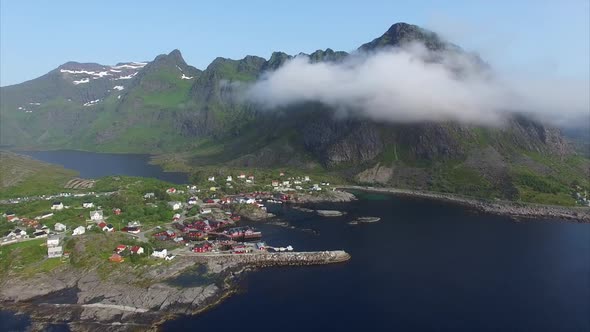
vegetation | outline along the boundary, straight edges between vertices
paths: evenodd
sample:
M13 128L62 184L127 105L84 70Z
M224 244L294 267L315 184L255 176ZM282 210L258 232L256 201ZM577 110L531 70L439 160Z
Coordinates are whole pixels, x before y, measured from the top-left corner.
M77 175L77 172L63 168L59 166L41 162L28 157L4 151L0 151L0 198L5 198L55 193L62 192L67 181Z

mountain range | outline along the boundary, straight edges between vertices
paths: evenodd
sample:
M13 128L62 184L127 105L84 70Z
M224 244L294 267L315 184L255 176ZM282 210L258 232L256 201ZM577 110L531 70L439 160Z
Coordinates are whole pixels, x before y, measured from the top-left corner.
M251 55L239 60L216 58L204 71L188 65L178 50L157 56L153 61L119 63L113 66L90 63L68 62L40 77L23 83L0 88L0 139L4 147L43 149L75 149L105 152L179 154L190 167L221 164L231 167L291 167L324 170L337 173L357 182L462 193L472 195L564 204L571 201L569 193L572 183L588 186L589 160L577 154L559 130L522 115L513 113L503 127L479 126L450 121L428 121L416 123L389 123L361 117L341 117L335 109L318 102L303 102L269 111L236 96L249 83L255 82L266 73L276 70L295 57L306 56L312 62L336 63L350 56L347 52L328 49L306 54L290 55L277 51L268 59ZM359 47L357 51L370 52L417 42L434 52L442 50L467 54L458 46L444 40L435 33L407 23L396 23L381 36ZM485 69L488 65L476 55L469 55L475 64Z

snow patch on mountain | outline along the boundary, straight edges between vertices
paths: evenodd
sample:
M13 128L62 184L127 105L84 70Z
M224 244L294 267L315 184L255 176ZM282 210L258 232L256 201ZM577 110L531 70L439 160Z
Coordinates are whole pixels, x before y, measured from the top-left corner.
M78 80L73 81L73 84L76 85L80 84L87 83L89 82L89 78L82 78L84 79Z
M99 99L95 99L97 100L90 101L83 104L83 106L92 106L96 104L101 100Z
M181 77L181 79L185 79L188 80L193 79L193 77L187 76L183 73Z
M119 85L115 86L114 85L113 89L118 90L120 91L124 89L124 87Z
M123 80L132 79L136 74L137 76L137 72L134 73L129 75L123 76L121 76L117 78L114 79L116 80Z

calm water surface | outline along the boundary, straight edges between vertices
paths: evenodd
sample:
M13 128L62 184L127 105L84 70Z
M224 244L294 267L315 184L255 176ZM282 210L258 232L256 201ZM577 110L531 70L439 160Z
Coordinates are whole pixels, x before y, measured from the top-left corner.
M344 249L353 256L348 263L326 266L271 268L245 275L240 282L243 292L232 297L217 307L199 316L178 318L163 325L163 331L211 330L220 331L248 331L273 330L282 331L584 331L590 331L590 225L546 220L515 222L505 217L474 214L462 207L434 201L382 195L361 195L358 201L345 204L323 204L317 207L348 211L346 217L324 218L278 205L270 207L271 211L290 223L295 229L265 224L257 225L269 244L277 246L293 245L296 250ZM33 157L79 170L84 177L98 177L97 160L117 174L149 176L147 157L61 152L30 153ZM353 225L347 223L358 216L375 216L383 218L378 223ZM94 162L79 161L83 154ZM114 170L112 164L123 164Z
M66 168L78 171L83 178L97 178L106 176L119 175L147 177L156 178L161 180L179 184L186 183L188 179L186 173L169 172L164 172L161 167L149 164L150 155L134 154L118 154L98 153L64 150L57 151L30 151L18 152L46 162L61 165Z

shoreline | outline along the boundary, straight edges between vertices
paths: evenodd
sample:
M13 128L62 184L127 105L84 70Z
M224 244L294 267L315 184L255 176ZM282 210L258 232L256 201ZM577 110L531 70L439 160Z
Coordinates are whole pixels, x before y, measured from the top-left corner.
M184 316L193 316L215 307L240 290L232 281L238 276L245 272L273 266L304 266L330 264L346 262L351 256L343 250L329 251L301 252L267 252L239 254L189 254L180 256L176 264L162 275L154 275L150 287L118 287L116 283L98 279L94 275L93 271L86 271L69 285L60 285L50 290L30 291L30 280L25 279L11 282L12 294L20 293L19 289L29 289L30 293L23 297L0 294L0 309L28 315L32 323L31 327L37 328L53 324L66 324L73 331L95 331L108 326L109 331L127 331L140 326L149 330L157 331L167 321ZM203 286L174 287L166 282L197 265L206 265L208 273L219 280ZM50 300L66 289L76 289L74 302L65 303ZM68 268L64 276L71 276L80 272ZM143 292L143 296L138 298L136 292ZM92 279L92 284L86 284L85 280ZM111 294L110 288L116 288L115 292Z
M516 202L502 200L490 201L474 198L463 197L454 194L440 193L424 191L386 187L381 188L377 187L351 186L337 186L336 190L356 190L368 192L382 193L412 197L432 199L440 201L444 201L471 207L481 212L518 218L555 218L570 221L584 223L590 223L590 208L558 206Z

